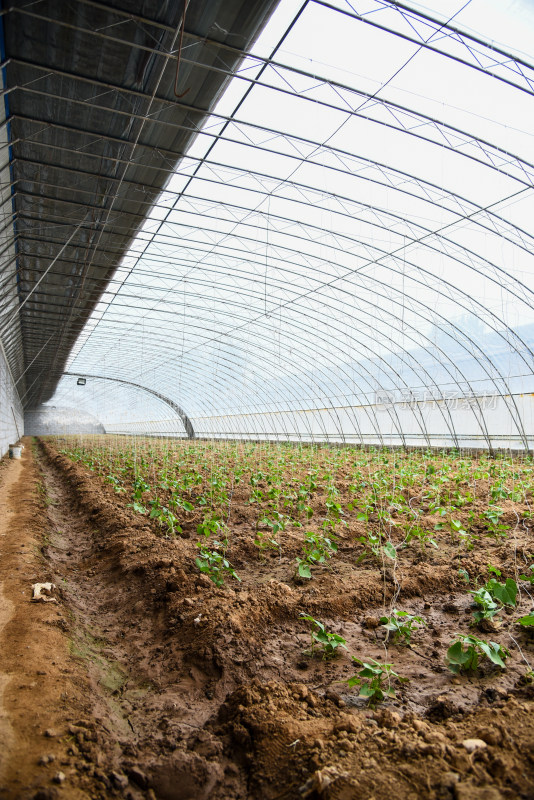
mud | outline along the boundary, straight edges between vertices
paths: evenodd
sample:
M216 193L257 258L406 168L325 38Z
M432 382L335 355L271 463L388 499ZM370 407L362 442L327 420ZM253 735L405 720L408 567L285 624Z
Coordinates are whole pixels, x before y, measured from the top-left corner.
M534 689L525 677L534 654L531 636L506 623L490 637L512 650L506 671L485 667L475 677L452 676L443 663L447 645L457 631L467 631L472 608L458 572L459 564L475 576L491 563L505 570L521 550L531 548L532 534L525 526L508 542L488 541L460 558L455 548L403 557L394 571L385 565L356 566L352 544L356 530L345 532L336 563L319 571L311 582L297 582L293 574L299 538L282 553L266 551L261 558L251 544L249 509L234 496L232 560L242 580L217 589L194 565L195 541L187 535L165 540L155 522L136 514L99 478L43 443L36 459L27 445L22 462L2 462L1 578L4 592L0 676L5 689L0 721L0 739L4 755L0 775L0 798L157 798L163 800L317 798L383 800L394 796L416 800L492 800L534 797ZM372 710L345 681L357 670L350 657L394 662L396 671L408 681L397 686L396 696ZM426 617L427 626L414 635L412 649L392 645L377 620L389 604ZM309 654L309 625L299 618L302 612L313 616L346 639L348 651L329 661ZM29 604L31 583L50 580L58 586L58 604ZM524 592L520 611L527 614L532 602ZM481 740L471 753L463 743L471 738Z

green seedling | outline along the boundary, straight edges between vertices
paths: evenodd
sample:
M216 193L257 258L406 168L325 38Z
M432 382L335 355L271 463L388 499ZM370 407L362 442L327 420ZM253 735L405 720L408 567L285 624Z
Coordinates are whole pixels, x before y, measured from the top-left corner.
M469 584L470 580L470 578L469 574L467 570L463 568L459 568L458 570L458 574L461 579L467 584Z
M476 590L469 591L475 603L480 607L474 614L474 619L477 624L484 619L491 619L499 612L503 606L515 607L517 595L517 584L513 579L509 578L502 584L495 578L491 578L484 586ZM499 571L492 567L492 571L496 571L500 575Z
M277 511L271 511L270 516L266 515L258 522L260 524L271 528L273 540L280 531L285 531L286 526L291 518Z
M357 541L361 542L368 547L371 554L378 558L380 557L381 535L380 531L375 533L374 531L369 529L364 536L358 537ZM357 563L359 563L365 559L369 554L367 550L357 558Z
M337 655L338 647L343 647L346 651L346 639L338 634L332 633L327 631L323 623L316 620L312 617L301 613L301 619L311 622L314 627L311 632L311 654L314 655L317 647L321 647L323 660Z
M396 693L391 684L394 679L403 682L408 680L399 676L393 669L393 663L388 663L384 664L372 659L372 663L364 662L352 655L352 660L363 668L345 682L350 686L348 687L360 686L359 696L367 698L371 707L382 701L387 697L392 698L396 698Z
M500 522L500 518L504 513L503 509L494 505L490 505L487 510L483 512L482 516L491 535L494 536L506 536L509 529L509 526Z
M162 505L157 498L148 502L151 509L149 515L150 519L156 519L161 526L166 526L168 534L174 536L177 531L182 533L182 527L178 524L178 520L176 517L167 507Z
M305 536L305 540L303 548L303 557L296 557L296 569L295 574L302 578L310 579L313 576L311 571L313 566L324 563L337 552L337 544L332 537L327 537L320 533L307 532Z
M217 587L223 587L225 577L231 577L241 582L241 580L235 571L231 563L227 560L225 556L216 549L210 550L202 543L196 543L200 550L200 555L194 560L201 572L207 575ZM214 547L223 547L219 542L214 542Z
M261 551L270 549L275 550L280 550L280 543L276 540L272 534L266 533L257 529L254 540L254 545Z
M529 583L534 586L534 564L531 564L528 569L527 573L526 574L522 574L520 575L520 579Z
M487 590L486 587L482 587L477 590L471 590L470 593L472 595L474 603L479 607L477 611L474 612L474 620L476 624L480 623L483 620L488 620L493 618L500 611L501 607L495 600Z
M409 544L413 540L417 540L419 543L422 550L425 550L427 545L431 545L437 549L438 545L430 532L425 531L420 525L414 525L408 532L406 536L406 544Z
M382 548L384 555L394 561L395 561L397 557L397 553L395 548L393 544L388 541Z
M135 501L127 506L131 508L137 513L145 515L146 514L148 510L145 506L140 503L136 501Z
M183 511L190 512L194 511L194 507L192 503L183 499L179 494L173 493L170 498L168 503L170 508L174 510L178 508L182 509Z
M517 622L524 627L533 627L534 629L534 613L532 613L518 619Z
M142 496L145 492L150 490L150 486L140 477L137 477L132 485L134 490L132 496L134 500L141 500Z
M411 645L411 636L419 627L427 625L425 621L421 616L411 615L407 612L394 609L389 617L385 616L380 618L380 624L389 632L393 632L393 642L407 645Z
M495 501L506 499L509 497L509 493L506 489L502 484L497 484L490 488L490 493L492 502L497 502Z
M108 474L105 479L105 480L113 486L115 493L119 494L127 492L126 490L121 484L120 479L116 476L112 474Z
M491 578L486 584L485 587L491 596L503 605L515 607L518 589L516 581L508 577L504 583L498 582L495 578Z
M209 513L204 516L203 521L197 525L197 533L208 539L211 535L220 535L225 533L227 529L226 524L222 518L217 514L213 513Z
M447 650L446 662L449 669L456 674L463 672L475 671L478 667L481 660L487 657L494 664L504 669L505 667L505 660L510 656L510 651L506 648L494 642L488 642L473 636L458 634L456 639Z

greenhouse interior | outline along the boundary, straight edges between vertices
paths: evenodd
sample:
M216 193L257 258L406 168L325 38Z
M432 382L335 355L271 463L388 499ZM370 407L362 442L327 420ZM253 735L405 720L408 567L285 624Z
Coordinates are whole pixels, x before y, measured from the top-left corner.
M0 792L2 800L364 800L533 800L534 788L534 4L527 0L14 0L0 8L2 58L0 300Z

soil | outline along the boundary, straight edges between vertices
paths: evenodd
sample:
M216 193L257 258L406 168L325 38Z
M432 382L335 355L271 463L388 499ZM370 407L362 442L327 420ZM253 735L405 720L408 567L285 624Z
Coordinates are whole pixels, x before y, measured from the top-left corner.
M459 558L455 547L403 556L395 570L383 564L356 564L352 543L358 524L347 530L334 563L317 571L312 581L295 581L294 562L303 534L286 532L296 543L282 554L254 549L249 508L234 495L232 561L241 579L218 588L194 566L196 545L185 524L183 536L165 540L155 520L135 514L104 480L60 454L49 441L35 445L27 438L22 461L0 461L0 585L0 686L3 690L0 712L0 799L123 798L134 800L239 800L321 798L333 800L385 800L395 796L409 800L492 800L534 797L534 687L525 676L532 662L534 642L527 631L505 624L490 637L512 651L505 670L483 667L473 676L452 676L443 659L449 642L458 631L468 632L472 608L457 566L476 576L490 563L507 572L519 552L532 552L532 532L524 525L508 540L485 540ZM373 709L345 681L357 671L348 653L362 659L394 662L395 670L408 681L397 686L397 695ZM428 624L414 635L412 649L391 644L379 622L386 603L425 617ZM308 613L345 638L349 650L328 661L309 654L309 626L299 614ZM53 581L57 602L30 603L31 585ZM533 603L524 590L519 611L526 614Z

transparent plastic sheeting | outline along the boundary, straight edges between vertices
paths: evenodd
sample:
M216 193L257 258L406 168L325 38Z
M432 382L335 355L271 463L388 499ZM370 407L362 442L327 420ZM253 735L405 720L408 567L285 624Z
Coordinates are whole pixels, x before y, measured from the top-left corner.
M67 370L88 377L84 388L67 375L51 403L85 408L103 423L107 431L185 435L183 423L164 402L135 387L105 380L125 380L169 398L184 410L198 436L374 443L531 448L533 443L534 249L533 138L534 124L534 71L529 48L534 36L534 6L527 0L477 0L407 5L378 0L299 3L283 0L162 192L73 351ZM161 109L160 120L172 125L172 110Z

